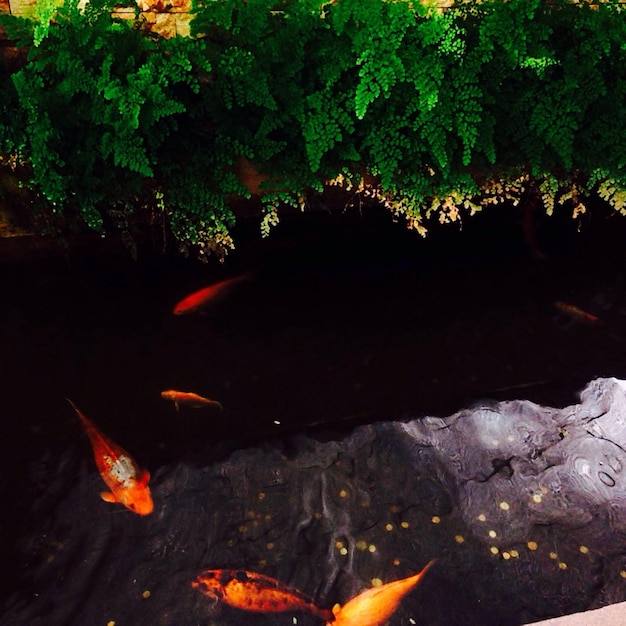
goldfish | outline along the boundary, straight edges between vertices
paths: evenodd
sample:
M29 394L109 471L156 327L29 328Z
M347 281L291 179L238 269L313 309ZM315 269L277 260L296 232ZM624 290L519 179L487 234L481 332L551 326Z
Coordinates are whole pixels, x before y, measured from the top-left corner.
M217 299L222 296L236 284L247 278L248 274L243 274L212 284L189 295L176 304L173 310L174 315L179 315L197 312Z
M418 573L410 577L368 589L350 600L343 606L336 605L333 609L334 619L327 622L327 626L380 626L386 622L396 610L403 597L417 585L435 560L432 560Z
M150 477L149 472L141 469L127 451L113 441L96 427L76 406L71 400L67 399L82 423L91 442L97 467L104 481L111 491L100 493L101 498L107 502L123 504L126 508L142 516L148 515L153 512L154 506L150 490L148 485Z
M210 399L204 397L192 392L185 392L174 390L161 391L161 396L165 399L172 400L175 404L177 411L181 405L188 408L201 408L210 406L222 409L222 405L217 401Z
M600 318L575 306L561 301L557 301L553 303L559 310L576 320L589 324L596 324L600 322Z
M239 570L218 570L205 570L191 583L192 587L196 588L209 597L224 602L229 605L242 610L258 612L272 612L301 611L310 613L326 621L333 621L332 611L318 607L312 599L296 589L290 587L273 578L249 571Z

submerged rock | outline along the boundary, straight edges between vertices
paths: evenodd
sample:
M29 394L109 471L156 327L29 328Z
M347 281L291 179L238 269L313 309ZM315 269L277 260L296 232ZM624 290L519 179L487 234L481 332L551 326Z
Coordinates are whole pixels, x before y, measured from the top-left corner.
M77 446L67 451L50 476L48 490L32 503L38 528L21 543L25 564L20 576L20 590L5 605L3 624L107 625L286 624L320 624L319 619L309 615L245 613L206 598L191 587L190 583L202 569L238 568L269 575L313 597L322 608L342 604L376 582L386 583L419 571L431 558L437 560L418 587L404 599L390 624L519 624L626 599L626 383L615 379L597 379L582 392L580 404L558 410L524 401L484 403L444 418L378 423L356 429L344 440L325 442L299 436L283 446L264 446L237 451L220 463L199 454L153 472L154 513L145 519L99 500L98 473L80 459L85 451Z

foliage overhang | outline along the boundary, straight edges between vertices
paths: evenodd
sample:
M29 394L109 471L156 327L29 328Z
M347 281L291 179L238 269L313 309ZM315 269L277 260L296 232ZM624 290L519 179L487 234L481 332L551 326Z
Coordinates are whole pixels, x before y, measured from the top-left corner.
M32 19L2 16L1 24L27 55L18 66L0 65L0 165L21 170L33 209L69 223L83 223L100 232L127 224L133 213L149 208L160 215L182 246L223 253L233 246L229 230L235 221L228 199L251 194L237 175L242 162L262 165L263 234L278 220L278 207L283 203L301 207L328 183L377 199L423 234L429 218L451 222L488 204L509 199L516 203L528 192L542 198L549 213L557 202L570 202L574 213L584 211L584 200L594 192L626 214L626 15L620 2L574 3L564 0L519 0L462 3L448 10L404 0L338 0L323 4L316 0L196 0L191 38L162 39L147 30L138 13L129 21L113 17L114 0L93 0L81 9L78 0L66 0L60 7L42 0Z

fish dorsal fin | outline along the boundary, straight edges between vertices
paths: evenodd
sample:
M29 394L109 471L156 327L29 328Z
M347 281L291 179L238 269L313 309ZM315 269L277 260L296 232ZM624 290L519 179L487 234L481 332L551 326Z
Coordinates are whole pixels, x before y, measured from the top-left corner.
M337 616L339 613L341 609L341 605L338 603L336 603L332 608L332 612L334 616Z

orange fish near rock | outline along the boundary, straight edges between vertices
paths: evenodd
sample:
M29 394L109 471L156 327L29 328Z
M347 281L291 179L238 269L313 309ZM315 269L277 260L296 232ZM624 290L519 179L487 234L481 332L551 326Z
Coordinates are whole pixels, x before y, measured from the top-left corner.
M368 589L350 600L342 607L333 607L334 619L328 622L328 626L380 626L386 622L396 610L401 601L420 581L434 561L430 561L419 573L407 578Z
M146 471L141 469L127 452L103 433L68 399L84 427L92 445L97 467L110 492L104 492L100 494L103 500L113 503L119 503L135 513L144 516L153 512L154 507L149 485L150 474Z
M192 392L185 392L174 390L161 391L161 396L165 399L173 401L178 411L180 406L191 408L196 408L213 407L222 409L222 405L217 401L209 399Z
M191 294L176 304L173 310L174 315L190 314L188 313L198 312L208 305L224 295L236 284L248 278L248 274L237 276L221 281L199 290Z
M223 602L241 610L260 612L275 612L298 611L307 612L327 621L333 621L332 611L318 607L312 599L296 589L287 586L275 579L257 573L240 570L205 570L191 583L192 587L196 588L209 597Z

